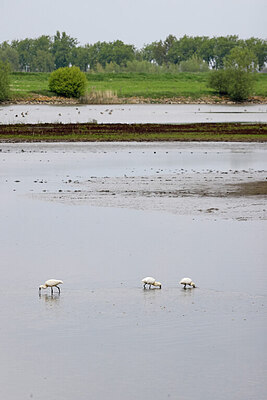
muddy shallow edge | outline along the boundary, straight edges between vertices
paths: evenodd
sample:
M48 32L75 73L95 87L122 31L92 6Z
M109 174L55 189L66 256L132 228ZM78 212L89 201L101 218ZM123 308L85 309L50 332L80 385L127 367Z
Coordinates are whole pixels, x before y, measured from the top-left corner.
M4 143L21 142L116 142L129 142L133 141L137 142L170 141L181 141L188 142L192 141L231 142L267 142L267 124L263 123L205 123L171 124L152 124L150 123L142 124L111 123L107 124L87 123L42 123L40 124L0 124L0 142Z

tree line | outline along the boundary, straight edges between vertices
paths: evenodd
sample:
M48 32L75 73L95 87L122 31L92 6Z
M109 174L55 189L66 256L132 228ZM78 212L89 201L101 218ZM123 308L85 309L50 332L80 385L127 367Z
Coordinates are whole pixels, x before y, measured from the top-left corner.
M244 40L235 35L210 38L206 36L184 36L180 38L170 35L164 40L157 41L144 45L142 49L137 49L134 45L126 44L119 40L111 42L100 42L80 46L76 38L71 37L64 32L57 31L54 36L43 35L35 39L28 38L21 40L5 41L0 44L0 61L9 64L12 71L41 72L51 72L61 67L76 66L82 71L134 72L178 72L182 71L197 72L206 71L210 69L219 70L224 68L227 57L235 47L248 51L254 55L254 70L261 71L267 61L267 41L254 37Z

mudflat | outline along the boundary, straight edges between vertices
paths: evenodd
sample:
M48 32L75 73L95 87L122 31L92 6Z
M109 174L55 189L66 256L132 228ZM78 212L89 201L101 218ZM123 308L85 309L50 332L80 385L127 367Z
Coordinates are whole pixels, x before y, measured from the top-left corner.
M21 398L63 398L67 400L93 398L153 399L214 400L255 398L262 400L266 397L266 358L263 352L267 320L266 315L266 237L267 233L266 192L267 150L266 143L141 142L143 143L0 143L0 235L2 284L0 288L2 307L0 318L1 376L0 397L6 400ZM61 295L43 291L39 298L38 286L50 278L62 279ZM162 289L144 290L141 279L151 275L162 282ZM191 277L198 286L194 289L184 290L178 282L185 276Z

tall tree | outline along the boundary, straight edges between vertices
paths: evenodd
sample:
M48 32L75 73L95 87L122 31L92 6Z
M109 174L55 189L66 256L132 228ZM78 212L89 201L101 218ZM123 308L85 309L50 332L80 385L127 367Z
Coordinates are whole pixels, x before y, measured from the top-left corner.
M64 67L69 66L71 59L71 52L73 48L78 44L77 39L69 37L64 31L61 35L59 31L57 31L56 34L53 39L52 48L51 50L54 57L55 63L55 68L57 69L61 67Z
M27 39L19 40L21 41L16 40L11 42L11 46L16 50L17 50L19 57L19 67L21 71L28 71L30 70L30 66L32 62L33 52L33 39L25 38Z
M86 72L90 66L90 50L88 46L83 47L79 46L72 49L71 54L70 61L73 66L77 66L82 70L80 71Z
M18 71L19 69L19 55L16 49L12 48L5 40L0 46L0 60L4 62L8 62L12 71Z
M239 45L238 36L234 35L231 36L214 38L214 65L216 69L218 69L223 68L224 64L224 59L230 52L233 48Z
M163 41L161 40L157 42L156 41L144 46L142 50L143 59L147 61L153 62L159 64L157 65L162 65L167 62L166 53L166 48Z
M115 63L121 66L125 66L128 61L134 60L135 56L135 49L133 45L124 44L122 41L117 40L113 42L98 42L91 46L89 50L90 52L90 63L89 63L92 68L95 68L98 63L103 67L107 64L111 63Z
M267 41L265 40L260 39L252 37L253 38L248 39L244 41L244 47L246 47L254 53L257 58L258 70L261 70L267 62Z

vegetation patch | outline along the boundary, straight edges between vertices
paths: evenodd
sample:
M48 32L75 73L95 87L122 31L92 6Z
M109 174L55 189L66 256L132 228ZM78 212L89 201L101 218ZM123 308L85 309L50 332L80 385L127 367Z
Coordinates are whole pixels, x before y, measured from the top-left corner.
M202 124L107 124L85 123L83 124L30 124L0 125L0 142L81 142L96 141L100 142L121 141L192 141L257 142L267 142L267 124L218 123Z
M80 71L79 67L74 66L70 68L68 67L60 68L57 70L52 72L49 78L49 89L59 95L66 97L71 97L78 98L84 94L86 89L86 78L84 73Z
M205 73L156 74L136 73L122 73L114 74L110 73L86 74L86 93L84 98L86 103L90 102L99 104L102 100L105 104L108 100L113 103L135 103L147 102L150 103L175 103L196 102L213 103L230 101L227 97L221 98L215 95L217 91L208 87L208 83L211 72ZM55 95L49 88L49 73L10 73L10 95L13 102L42 102L42 96L45 96L44 102L56 102ZM267 97L267 74L256 74L253 96L248 100L258 102L265 102ZM83 100L75 99L76 103Z

